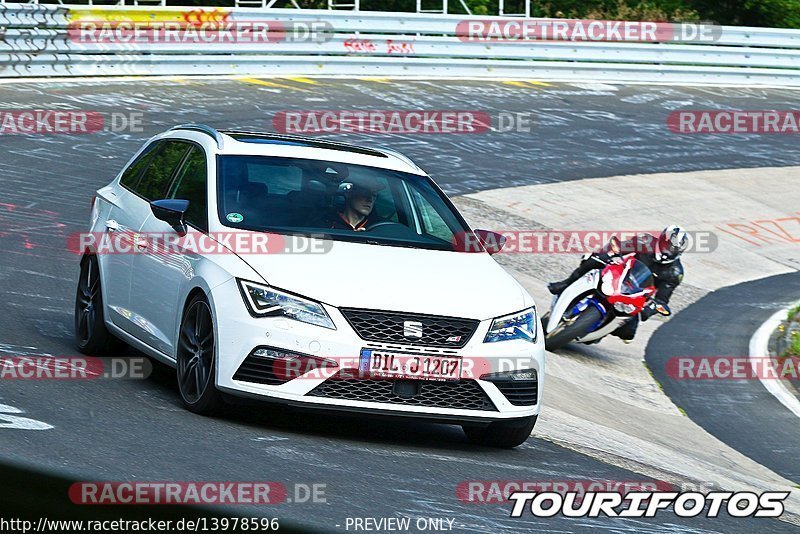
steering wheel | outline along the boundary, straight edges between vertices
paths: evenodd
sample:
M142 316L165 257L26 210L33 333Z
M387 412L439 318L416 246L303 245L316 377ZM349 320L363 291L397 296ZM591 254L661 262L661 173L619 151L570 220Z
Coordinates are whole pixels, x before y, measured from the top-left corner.
M392 225L399 226L403 226L401 227L408 228L404 225L398 222L392 221L382 221L374 224L367 228L365 230L370 231L376 228Z

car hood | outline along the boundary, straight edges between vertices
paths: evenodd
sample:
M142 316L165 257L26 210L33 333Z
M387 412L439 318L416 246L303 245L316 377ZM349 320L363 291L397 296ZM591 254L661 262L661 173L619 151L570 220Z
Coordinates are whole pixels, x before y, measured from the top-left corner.
M335 306L408 312L468 318L484 320L518 311L533 304L533 300L519 283L486 253L463 253L335 241L327 241L330 250L323 253L239 254L269 285Z

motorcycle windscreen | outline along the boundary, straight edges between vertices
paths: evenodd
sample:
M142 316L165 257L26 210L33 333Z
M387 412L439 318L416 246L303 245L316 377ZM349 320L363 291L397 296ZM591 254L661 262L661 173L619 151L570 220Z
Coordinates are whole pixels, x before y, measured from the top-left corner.
M652 273L650 269L640 261L634 261L625 278L622 285L622 294L634 294L642 292L645 288L655 286Z

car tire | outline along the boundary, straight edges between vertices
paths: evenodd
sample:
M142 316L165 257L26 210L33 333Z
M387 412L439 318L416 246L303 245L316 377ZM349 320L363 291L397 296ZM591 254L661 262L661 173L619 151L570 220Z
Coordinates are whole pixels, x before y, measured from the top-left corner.
M518 446L525 442L530 436L533 429L536 423L538 416L531 416L521 420L509 421L497 421L484 426L477 426L463 425L462 427L469 441L475 444L495 448L513 448Z
M212 415L218 413L224 406L222 395L216 387L215 381L216 365L216 343L211 308L204 295L197 295L191 299L187 305L181 321L176 353L176 376L182 403L187 410L202 415Z
M96 256L86 254L82 260L75 302L74 319L74 332L77 348L81 353L92 356L105 356L115 351L123 350L125 346L123 342L114 337L108 330L105 324L99 265Z
M547 351L553 351L561 348L570 342L585 335L591 327L601 320L602 316L599 310L592 305L586 309L570 324L545 336L545 346Z

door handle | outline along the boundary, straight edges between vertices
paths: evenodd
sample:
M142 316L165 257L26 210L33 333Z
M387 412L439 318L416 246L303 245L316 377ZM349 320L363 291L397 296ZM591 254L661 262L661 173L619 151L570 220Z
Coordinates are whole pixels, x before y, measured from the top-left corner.
M107 232L112 233L119 230L119 223L116 221L112 219L105 221Z
M147 248L148 247L148 243L147 239L137 235L135 238L135 243L138 249L143 250Z

